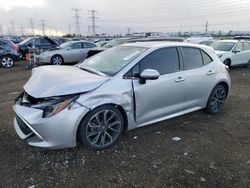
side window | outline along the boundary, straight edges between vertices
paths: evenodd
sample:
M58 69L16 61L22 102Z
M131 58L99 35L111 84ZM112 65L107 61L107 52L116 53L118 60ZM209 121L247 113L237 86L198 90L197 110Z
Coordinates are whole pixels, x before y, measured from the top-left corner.
M82 47L81 43L79 42L72 44L71 47L73 49L81 49Z
M240 42L238 43L237 43L235 47L235 51L243 51L243 44L244 43Z
M179 62L179 58L177 48L171 47L173 48L165 48L157 50L148 55L143 59L140 62L140 66L141 72L146 69L154 69L158 71L161 75L171 73L176 72L180 70Z
M200 50L195 48L183 47L184 64L184 69L187 70L198 68L203 66L203 61Z
M36 45L40 45L41 43L41 39L40 38L36 38L33 40L33 44Z
M42 38L41 39L41 44L50 44L46 39Z
M133 77L139 77L140 71L140 67L138 62L134 67L129 70L124 76L125 79L131 79Z
M84 48L92 48L96 47L96 45L91 43L82 43L84 44Z
M246 51L250 50L250 43L246 42L243 43L244 51Z
M206 53L202 50L201 51L201 52L203 60L204 65L208 64L213 61L211 57Z

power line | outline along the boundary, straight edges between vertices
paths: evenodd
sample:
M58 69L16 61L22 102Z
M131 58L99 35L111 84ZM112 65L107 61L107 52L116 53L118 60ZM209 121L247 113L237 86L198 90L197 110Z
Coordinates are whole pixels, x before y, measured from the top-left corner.
M80 20L79 12L82 10L77 8L72 8L73 13L74 12L75 26L75 32L77 36L80 36L81 33L80 28L80 23L81 25Z
M69 22L68 24L68 31L70 35L71 33L71 26Z
M96 18L95 13L97 13L97 10L89 10L89 11L91 15L89 18L90 19L92 23L91 27L92 31L92 36L95 36L96 34L96 26L97 28L95 21L96 23L97 16Z
M43 35L45 35L45 24L46 26L45 21L47 20L42 20L44 19L40 20L41 24L42 30Z

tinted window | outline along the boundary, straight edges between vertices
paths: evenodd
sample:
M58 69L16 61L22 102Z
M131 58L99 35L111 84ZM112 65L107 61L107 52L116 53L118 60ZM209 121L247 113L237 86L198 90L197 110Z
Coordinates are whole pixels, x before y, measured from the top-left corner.
M153 52L141 60L140 64L141 72L146 69L154 69L158 71L161 75L175 72L179 71L179 62L178 53L176 48L163 48L165 49L160 49Z
M42 38L41 39L41 43L44 44L50 44L46 39Z
M75 43L71 45L71 48L74 49L81 49L82 48L82 44L78 42L79 43Z
M200 50L195 48L189 48L185 47L183 48L184 62L184 69L188 70L198 68L203 66L203 62Z
M243 51L243 45L240 41L239 43L237 43L235 47L235 51Z
M91 43L84 43L84 48L92 48L96 47L96 45Z
M244 50L250 50L250 43L244 42L246 43L243 43Z
M203 51L201 51L204 65L208 64L213 61L211 57L206 53Z

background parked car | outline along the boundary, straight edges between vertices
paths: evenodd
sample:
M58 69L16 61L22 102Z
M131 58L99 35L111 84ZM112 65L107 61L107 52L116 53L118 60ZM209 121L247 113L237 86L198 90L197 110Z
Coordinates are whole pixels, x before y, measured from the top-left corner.
M49 63L54 64L54 65L59 64L76 63L85 59L87 56L89 49L97 47L97 45L93 43L85 41L70 41L60 45L59 49L55 50L49 51L44 52L36 56L36 59L39 64L45 64Z
M54 49L58 46L56 42L48 37L36 36L38 37L32 37L25 40L18 44L19 50L19 55L21 59L25 57L25 55L29 52L29 48L34 47L38 49L40 51L45 51L49 49Z
M222 62L226 65L230 67L233 66L243 65L247 66L250 62L250 41L246 41L230 40L221 40L213 43L211 46L215 51L215 52Z
M0 61L2 66L6 68L9 68L13 66L15 61L17 61L19 59L18 50L18 46L16 45L12 42L8 40L4 39L0 39Z
M10 37L9 40L13 42L15 44L17 44L23 41L23 39L21 37L17 36L12 36L14 37Z

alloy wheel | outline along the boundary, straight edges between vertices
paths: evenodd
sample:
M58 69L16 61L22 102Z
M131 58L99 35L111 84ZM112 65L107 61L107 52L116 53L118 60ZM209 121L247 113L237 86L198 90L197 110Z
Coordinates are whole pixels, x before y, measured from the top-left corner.
M56 65L61 65L63 61L61 57L57 56L53 58L53 64Z
M10 57L3 57L1 61L2 65L7 68L9 68L13 66L14 64L14 62L12 58Z
M86 138L90 145L96 148L103 148L108 146L114 143L122 132L122 123L120 118L118 114L115 112L111 110L104 110L98 112L92 116L87 124L86 129Z
M221 87L217 87L212 96L211 103L211 108L215 114L216 113L219 112L223 106L225 102L226 96L226 91L224 87L222 85Z

